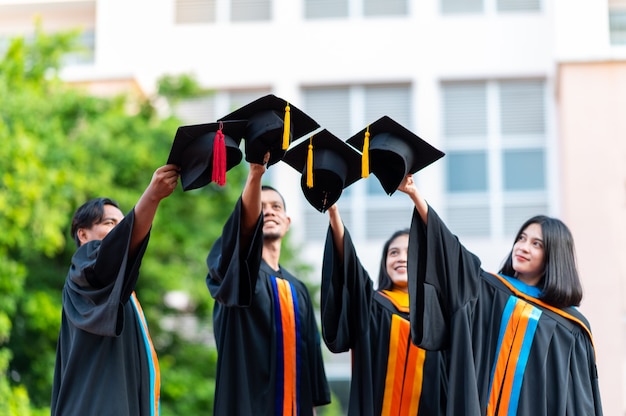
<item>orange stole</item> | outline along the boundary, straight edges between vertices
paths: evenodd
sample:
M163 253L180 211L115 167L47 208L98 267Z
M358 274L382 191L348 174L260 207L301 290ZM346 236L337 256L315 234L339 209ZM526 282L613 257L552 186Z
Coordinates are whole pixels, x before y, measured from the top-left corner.
M418 412L423 380L423 367L426 351L415 346L410 339L410 322L393 313L391 321L391 326L389 338L389 350L382 410L382 415L407 416L415 416ZM404 305L408 305L408 293L394 291L382 291L383 295L390 299L399 310L405 310Z
M298 415L297 404L298 382L298 363L299 359L297 346L299 337L299 325L297 311L297 299L293 293L291 284L286 280L272 277L276 308L277 346L278 354L278 378L276 405L276 414L283 415Z

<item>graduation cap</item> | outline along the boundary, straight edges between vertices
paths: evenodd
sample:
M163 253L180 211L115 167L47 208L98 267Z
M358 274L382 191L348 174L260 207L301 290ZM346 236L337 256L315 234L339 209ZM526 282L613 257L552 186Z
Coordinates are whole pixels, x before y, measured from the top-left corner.
M184 191L200 188L214 181L221 186L225 185L226 172L241 162L242 158L242 153L239 147L246 125L246 121L225 121L214 123L180 126L177 130L170 152L167 164L173 163L181 167L181 181Z
M361 154L351 146L325 129L310 136L288 150L282 160L298 171L302 173L301 186L304 195L310 204L320 212L324 212L338 200L343 190L350 185L360 179L361 170L360 168Z
M420 170L444 156L445 154L431 145L403 126L387 116L383 116L346 141L362 152L362 177L367 177L371 171L379 180L388 196L393 194L407 174L416 172Z
M247 162L262 164L264 156L269 150L270 156L267 166L274 164L282 159L291 142L319 128L319 124L306 114L283 99L270 94L254 101L221 118L221 120L247 120L244 137L245 145L245 158Z

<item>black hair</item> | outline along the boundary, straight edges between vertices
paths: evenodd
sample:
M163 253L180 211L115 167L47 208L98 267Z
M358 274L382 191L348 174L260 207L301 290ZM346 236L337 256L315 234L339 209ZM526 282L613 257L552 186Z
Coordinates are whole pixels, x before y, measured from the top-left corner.
M531 224L537 224L541 227L544 246L544 274L538 286L543 291L540 299L549 304L557 307L578 306L582 300L583 292L576 264L575 251L573 237L568 227L558 219L542 215L538 215L527 220L520 228L515 238L514 243L518 240L523 231ZM515 271L512 265L513 250L512 249L499 272L509 276L515 276Z
M278 190L273 187L269 185L262 185L261 190L264 191L268 190L269 191L273 191L277 193L280 197L282 201L284 210L286 213L286 204L285 200L283 196Z
M393 282L387 271L386 264L388 253L389 248L392 242L398 237L404 235L409 235L409 229L404 229L396 231L392 234L390 238L386 241L383 247L378 279L378 283L377 290L388 290L393 288Z
M78 248L81 244L77 234L78 230L82 228L88 229L98 222L102 221L104 214L104 205L111 205L119 209L119 205L112 199L100 197L102 198L95 198L88 201L78 208L74 214L72 219L71 230L71 235L75 242Z

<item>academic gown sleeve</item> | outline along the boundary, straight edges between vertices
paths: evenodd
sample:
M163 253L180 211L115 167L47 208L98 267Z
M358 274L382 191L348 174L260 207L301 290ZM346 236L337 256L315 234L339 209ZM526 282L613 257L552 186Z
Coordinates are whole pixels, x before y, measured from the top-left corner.
M426 235L427 226L422 222L417 210L414 211L410 230L408 264L411 332L414 343L426 349L439 350L446 348L449 342L449 326L451 314L477 296L481 270L479 259L463 247L457 238L446 228L432 208L428 208L428 239Z
M216 241L212 247L207 258L207 265L209 273L206 279L207 286L213 298L226 306L250 306L253 297L262 257L262 232L263 218L260 214L249 247L241 247L241 228L242 202L240 198L223 228L222 234Z
M138 279L141 261L148 245L149 234L144 240L134 258L129 258L128 252L134 219L134 209L102 240L91 241L79 247L73 256L62 299L65 313L70 322L78 328L96 335L109 336L118 336L123 328L123 306L129 299Z
M345 259L342 263L336 254L337 250L333 240L332 231L329 226L326 240L322 270L321 307L322 332L326 344L330 351L337 353L347 351L354 347L355 342L368 330L371 304L373 293L373 284L367 272L361 264L356 254L354 246L347 228L345 228L343 250Z

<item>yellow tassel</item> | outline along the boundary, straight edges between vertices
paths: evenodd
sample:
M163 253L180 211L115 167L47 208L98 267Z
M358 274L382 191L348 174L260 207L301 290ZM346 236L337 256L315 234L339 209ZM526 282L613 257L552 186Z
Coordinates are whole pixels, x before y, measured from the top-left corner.
M282 149L285 150L289 147L290 137L290 107L288 102L285 108L284 125L284 126Z
M307 174L306 183L308 188L312 188L313 186L313 150L312 139L313 137L311 135L310 141L308 146L307 163Z
M369 125L366 130L363 147L362 154L362 178L367 178L369 175L369 140L370 136L369 129Z

